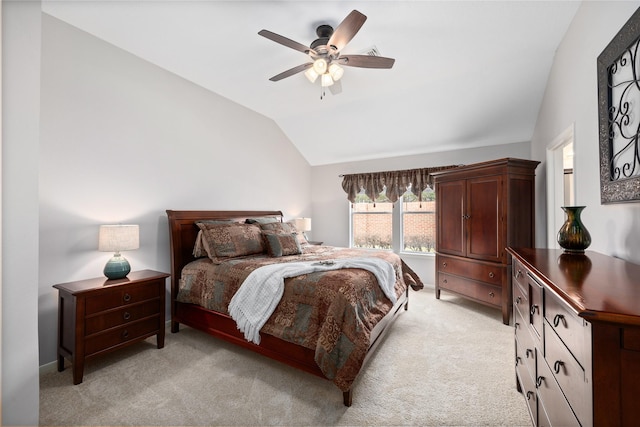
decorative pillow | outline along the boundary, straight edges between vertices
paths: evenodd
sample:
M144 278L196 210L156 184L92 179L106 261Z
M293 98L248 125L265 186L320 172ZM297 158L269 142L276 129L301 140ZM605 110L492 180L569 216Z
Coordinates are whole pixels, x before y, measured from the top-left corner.
M253 224L235 223L210 223L200 222L196 223L202 232L202 247L214 262L222 262L224 259L262 253L266 251L259 226Z
M304 245L309 244L305 237L303 233L299 232L295 226L292 222L277 222L275 223L260 224L261 229L264 231L272 231L281 234L295 234L300 245Z
M302 254L302 250L295 234L276 233L267 231L263 233L269 255L273 257Z
M248 218L244 221L249 224L265 224L270 223L281 222L279 218L275 217L257 217L255 218Z
M193 253L193 257L198 258L208 256L208 254L203 246L202 239L202 234L203 234L202 230L199 230L196 239L194 246ZM212 224L217 224L232 223L235 221L229 220L200 220L195 222L197 224L201 223Z

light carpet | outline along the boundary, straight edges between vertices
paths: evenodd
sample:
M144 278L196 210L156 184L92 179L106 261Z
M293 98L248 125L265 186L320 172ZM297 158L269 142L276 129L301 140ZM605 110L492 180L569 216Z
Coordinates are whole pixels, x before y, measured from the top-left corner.
M186 327L176 334L167 331L165 348L158 350L155 345L155 337L117 352L87 362L82 384L73 386L71 369L44 373L40 376L40 425L143 425L147 426L316 425L390 426L407 425L434 426L531 426L523 396L517 392L515 384L513 329L502 324L500 311L443 293L441 300L436 300L432 287L418 292L410 292L409 310L401 314L355 382L352 407L343 407L341 391L332 383Z

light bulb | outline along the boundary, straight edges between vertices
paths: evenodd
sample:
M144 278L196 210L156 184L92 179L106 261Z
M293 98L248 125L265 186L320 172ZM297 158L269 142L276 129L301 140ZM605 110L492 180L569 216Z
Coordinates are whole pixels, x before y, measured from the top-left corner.
M326 73L321 75L321 85L322 87L326 87L330 86L334 84L334 82L330 74Z
M315 60L313 66L314 69L316 73L320 75L321 74L325 73L327 69L327 63L325 59L321 58Z
M320 75L313 69L315 68L311 67L304 73L308 80L312 83L314 83L318 77Z
M344 73L344 69L337 64L333 63L329 68L329 72L334 81L338 81L342 77Z

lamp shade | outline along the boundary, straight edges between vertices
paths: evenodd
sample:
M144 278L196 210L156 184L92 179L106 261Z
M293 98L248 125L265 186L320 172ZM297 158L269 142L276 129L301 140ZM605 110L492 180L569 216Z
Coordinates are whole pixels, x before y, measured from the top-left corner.
M98 251L115 252L138 249L139 247L139 225L100 225Z
M107 263L104 268L104 274L107 278L112 280L125 278L131 270L130 264L120 253L120 251L139 249L139 225L101 225L99 231L99 240L98 247L99 251L105 251L114 252L113 256Z
M311 218L306 218L302 217L304 218L297 218L294 220L294 224L297 230L305 232L311 230Z

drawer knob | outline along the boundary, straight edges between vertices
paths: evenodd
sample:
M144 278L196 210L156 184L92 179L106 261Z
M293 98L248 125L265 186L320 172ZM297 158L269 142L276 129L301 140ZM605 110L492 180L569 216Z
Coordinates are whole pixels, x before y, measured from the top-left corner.
M533 355L534 353L532 349L527 349L526 352L526 357L529 358L529 357L533 358Z
M516 278L519 278L523 276L523 275L522 271L518 269L516 274Z
M442 265L445 269L447 266L447 262L443 262Z
M561 321L566 328L566 322L564 318L564 315L560 314L556 314L554 317L553 323L554 327L558 327Z
M536 388L539 388L542 384L545 378L542 376L538 376L536 380Z
M489 296L490 298L494 298L495 296L494 292L489 292Z
M124 320L130 320L131 316L132 315L128 312L125 312L123 315Z
M443 282L445 284L449 283L448 282L447 279L444 279Z
M122 334L122 338L125 339L126 339L129 337L129 333L128 330L124 330Z
M531 316L534 316L536 313L538 309L538 305L535 304L531 306L530 312Z
M493 272L490 272L489 275L490 278L494 278L494 276L495 276Z
M564 362L557 360L554 364L554 372L557 374L559 374L562 366L564 365Z
M519 295L517 298L516 296L515 303L517 305L519 305L522 301L522 299Z
M123 299L125 302L129 302L131 299L131 295L127 293L125 293L123 297Z

